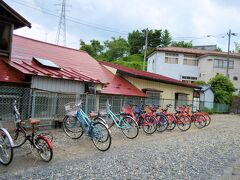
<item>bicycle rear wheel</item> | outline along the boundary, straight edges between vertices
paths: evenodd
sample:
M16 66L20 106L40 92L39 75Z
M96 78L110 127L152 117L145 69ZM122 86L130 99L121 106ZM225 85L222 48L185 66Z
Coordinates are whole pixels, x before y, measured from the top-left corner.
M45 137L41 136L38 136L36 139L36 140L35 144L38 150L38 152L43 161L47 162L51 161L53 156L52 145L49 139Z
M142 128L143 126L143 131L147 134L152 134L156 131L157 127L157 121L155 117L150 116L146 115L143 121Z
M105 124L100 121L96 122L95 122L92 127L92 141L96 148L101 151L106 151L110 148L111 144L111 134L108 128Z
M159 114L156 116L157 122L157 131L159 132L163 132L167 129L168 125L168 121L167 117L163 114Z
M180 116L177 122L177 124L178 128L182 131L187 131L191 126L191 119L189 117L185 116Z
M6 166L10 164L13 158L13 143L12 139L10 135L6 129L1 128L0 131L0 163Z
M120 127L123 133L127 138L132 139L136 138L138 136L139 130L138 124L136 122L132 117L128 116L125 117L124 116L120 123Z
M78 120L76 117L70 116L65 116L63 122L63 129L66 134L71 138L73 139L77 139L81 137L84 131L82 125Z
M10 133L14 144L13 148L17 148L23 145L26 141L26 134L24 130L18 128L16 129L11 133Z

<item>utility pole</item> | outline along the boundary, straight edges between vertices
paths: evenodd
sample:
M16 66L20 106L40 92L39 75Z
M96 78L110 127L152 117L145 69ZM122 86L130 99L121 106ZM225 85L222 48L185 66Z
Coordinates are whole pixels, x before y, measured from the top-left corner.
M63 46L66 46L66 0L62 0L61 7L61 12L60 19L57 32L56 39L55 43L58 45L61 38L62 38L63 44Z
M145 46L144 50L145 48L144 54L144 58L143 67L143 71L145 71L146 61L147 52L148 46L148 27L145 32Z
M236 33L232 33L230 28L228 34L227 32L228 38L228 48L227 61L226 76L228 79L229 77L229 62L230 48L231 35L236 36L237 34Z

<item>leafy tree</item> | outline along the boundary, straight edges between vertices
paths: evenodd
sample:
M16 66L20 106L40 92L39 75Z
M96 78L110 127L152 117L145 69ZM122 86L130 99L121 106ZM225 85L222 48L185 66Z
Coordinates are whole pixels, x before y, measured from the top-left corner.
M80 40L80 50L83 50L87 52L92 56L95 57L101 53L103 51L104 47L98 40L92 40L91 39L90 44L86 44L83 40Z
M214 50L217 51L222 52L222 49L219 47L218 47Z
M127 42L124 38L120 37L116 38L112 37L112 39L110 40L105 41L104 43L106 50L105 54L104 52L106 58L110 59L108 60L111 61L116 60L121 57L127 56L129 53L129 47Z
M129 50L131 55L134 54L135 54L139 53L142 49L145 43L145 37L144 33L139 31L140 30L135 30L137 31L134 31L128 34L128 38Z
M192 41L188 42L182 41L178 41L180 42L173 41L172 43L171 41L171 46L174 47L179 47L188 48L192 48Z
M222 74L217 74L217 75L209 80L209 84L212 86L215 97L215 102L222 103L230 104L231 102L232 95L235 90L233 83L226 77Z
M202 81L198 80L200 81L196 81L192 84L197 85L201 85L199 86L206 85L208 84L204 81Z
M168 30L164 30L162 36L162 45L160 46L165 47L166 47L170 45L172 40L170 34Z

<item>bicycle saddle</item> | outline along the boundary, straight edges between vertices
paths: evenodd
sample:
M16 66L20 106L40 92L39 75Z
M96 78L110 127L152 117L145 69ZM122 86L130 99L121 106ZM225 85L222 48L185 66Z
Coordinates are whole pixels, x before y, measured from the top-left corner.
M40 124L40 120L36 119L29 119L31 125Z

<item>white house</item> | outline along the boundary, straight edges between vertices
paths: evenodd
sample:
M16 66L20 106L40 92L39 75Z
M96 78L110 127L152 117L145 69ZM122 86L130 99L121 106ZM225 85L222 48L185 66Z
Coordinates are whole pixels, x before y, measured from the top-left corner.
M228 56L226 52L213 51L196 49L187 48L169 47L165 47L163 48L158 48L151 54L148 57L147 71L174 78L182 81L191 83L198 80L202 80L206 82L211 78L215 76L217 73L226 74L227 66L227 58ZM229 77L232 81L237 91L240 91L240 53L230 53L229 58Z

